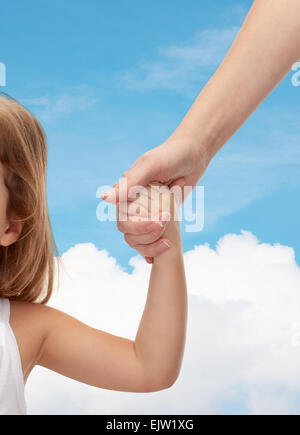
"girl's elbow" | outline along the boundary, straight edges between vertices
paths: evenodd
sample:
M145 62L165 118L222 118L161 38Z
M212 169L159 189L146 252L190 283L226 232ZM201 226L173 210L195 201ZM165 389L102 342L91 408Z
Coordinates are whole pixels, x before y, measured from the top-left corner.
M143 392L146 393L156 392L166 390L172 387L176 382L178 378L179 374L180 373L172 373L167 376L159 377L161 376L155 376L149 379L149 377L145 382L145 383L143 387Z

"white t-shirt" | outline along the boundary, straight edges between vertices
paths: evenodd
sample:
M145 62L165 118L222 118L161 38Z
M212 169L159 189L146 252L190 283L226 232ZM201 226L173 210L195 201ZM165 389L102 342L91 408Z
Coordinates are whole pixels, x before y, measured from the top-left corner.
M0 415L26 415L26 407L24 391L24 382L20 355L15 336L9 322L10 318L10 303L8 299L0 299Z

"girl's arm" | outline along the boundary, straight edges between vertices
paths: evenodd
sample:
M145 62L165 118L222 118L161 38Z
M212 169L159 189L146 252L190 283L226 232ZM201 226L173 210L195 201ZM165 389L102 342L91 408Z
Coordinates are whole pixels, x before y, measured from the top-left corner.
M176 381L179 372L184 348L186 324L186 314L187 298L179 226L178 222L170 222L168 236L172 244L171 248L154 263L152 270L147 301L135 341L119 337L94 329L67 315L54 309L40 305L17 302L12 302L11 321L20 349L25 378L27 377L34 365L40 365L78 381L102 388L134 392L148 392L168 388Z
M171 245L170 249L154 260L150 281L148 297L147 302L135 342L135 348L138 359L144 363L155 377L158 386L165 383L168 387L175 381L179 373L184 349L186 328L187 312L187 300L184 268L181 244L180 229L179 222L172 221L169 225L166 231L166 237L170 240Z

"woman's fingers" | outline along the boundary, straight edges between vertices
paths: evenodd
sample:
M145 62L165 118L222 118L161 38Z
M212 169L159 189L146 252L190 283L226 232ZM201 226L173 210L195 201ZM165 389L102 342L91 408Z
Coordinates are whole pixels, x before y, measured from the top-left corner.
M136 234L125 233L124 236L126 242L131 246L135 248L138 245L150 244L158 240L163 234L165 232L166 226L161 227L161 226L154 224L151 226L152 230L146 233L140 234Z
M127 234L142 235L150 233L158 233L157 239L163 230L163 233L167 227L169 221L151 221L147 220L143 221L135 220L133 216L129 219L127 215L123 220L121 214L120 218L122 219L118 219L117 226L120 232Z
M153 258L159 255L169 249L169 240L162 238L162 236L168 226L169 220L159 221L144 221L134 220L138 217L132 216L123 220L119 219L117 224L120 231L124 233L125 240L131 247L139 252L146 260L149 264L153 263Z
M150 244L143 245L143 244L137 245L136 244L135 249L143 256L147 258L157 257L168 250L171 246L171 244L169 240L164 238L160 238L159 240L154 243Z

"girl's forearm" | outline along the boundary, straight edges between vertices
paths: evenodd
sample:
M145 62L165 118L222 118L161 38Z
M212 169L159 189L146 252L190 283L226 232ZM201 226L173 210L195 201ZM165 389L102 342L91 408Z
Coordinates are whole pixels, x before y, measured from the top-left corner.
M185 118L172 137L187 138L199 148L201 158L205 157L209 161L213 156L220 149L248 118L258 106L291 69L292 65L300 59L300 4L299 0L256 0L238 36L222 64L200 94Z
M149 376L148 381L148 391L170 387L178 377L185 345L187 313L187 295L179 226L179 222L171 222L168 229L168 237L172 242L172 247L166 252L154 260L146 305L135 341L135 348L137 356L143 365Z

